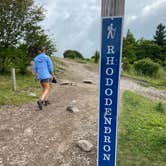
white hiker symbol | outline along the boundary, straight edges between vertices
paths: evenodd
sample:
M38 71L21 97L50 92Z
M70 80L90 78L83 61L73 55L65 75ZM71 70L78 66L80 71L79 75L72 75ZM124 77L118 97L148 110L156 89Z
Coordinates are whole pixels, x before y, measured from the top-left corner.
M113 24L110 24L107 29L108 33L107 34L107 39L111 39L109 38L114 39L116 32L116 28L113 28Z

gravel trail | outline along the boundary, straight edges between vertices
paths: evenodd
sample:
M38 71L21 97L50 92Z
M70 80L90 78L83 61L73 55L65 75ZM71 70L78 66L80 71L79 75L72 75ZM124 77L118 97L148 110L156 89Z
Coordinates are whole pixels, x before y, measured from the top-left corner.
M36 103L29 103L18 106L10 105L0 106L0 166L96 166L97 150L97 134L98 112L98 95L99 75L97 66L86 65L63 59L64 67L66 72L64 74L65 79L59 79L57 84L51 84L51 94L50 95L51 105L47 106L42 111L38 111ZM155 100L159 100L166 101L166 92L158 90L154 88L146 88L142 86L136 81L125 77L121 77L120 84L120 89L122 93L125 90L131 90ZM88 140L94 145L93 149L89 152L85 152L78 148L77 143L80 140ZM73 113L66 111L67 106L72 104L78 108L79 112ZM83 83L83 80L91 80L93 84L87 84ZM69 84L62 85L60 84L67 80Z

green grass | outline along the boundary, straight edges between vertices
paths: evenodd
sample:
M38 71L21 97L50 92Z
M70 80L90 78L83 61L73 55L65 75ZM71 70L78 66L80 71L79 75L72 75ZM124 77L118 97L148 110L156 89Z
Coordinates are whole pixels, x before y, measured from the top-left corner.
M76 62L86 64L94 64L94 63L91 59L87 60L89 59L74 59Z
M87 59L89 58L86 59L74 58L75 59L71 58L64 58L67 59L72 60L79 63L86 64L97 64L99 63L95 63L92 59Z
M128 91L125 91L123 95L123 109L120 116L119 121L118 147L117 162L118 166L166 166L166 105L149 100L148 99Z
M0 105L11 104L20 104L29 102L33 101L37 101L35 100L38 99L41 93L41 89L39 81L34 81L34 79L32 73L28 73L24 75L19 75L21 74L16 73L16 78L17 90L15 91L12 90L12 83L11 76L10 74L0 75ZM63 68L63 64L60 59L61 58L53 57L52 58L52 59L55 65L55 73L57 77L61 77L64 70ZM35 93L36 95L36 97L30 96L30 93Z
M31 101L33 101L37 99L40 92L40 87L39 83L34 81L32 74L28 73L30 74L22 75L20 75L16 74L16 81L17 87L16 91L13 91L12 88L12 82L11 77L10 75L0 76L0 105L9 104L20 104L25 103ZM34 93L38 96L34 97L30 96L30 93Z
M53 56L55 57L52 57L52 62L53 60L54 66L55 74L57 78L59 77L63 77L62 76L65 71L64 67L62 66L64 65L61 59L62 58L57 57Z

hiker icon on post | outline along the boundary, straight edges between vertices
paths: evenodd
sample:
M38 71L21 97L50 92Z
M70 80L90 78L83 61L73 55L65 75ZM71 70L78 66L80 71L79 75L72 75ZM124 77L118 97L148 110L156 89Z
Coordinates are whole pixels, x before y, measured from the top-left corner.
M114 39L115 38L116 30L116 28L113 28L113 24L112 23L108 26L107 31L108 31L107 35L107 39L111 39L109 38Z

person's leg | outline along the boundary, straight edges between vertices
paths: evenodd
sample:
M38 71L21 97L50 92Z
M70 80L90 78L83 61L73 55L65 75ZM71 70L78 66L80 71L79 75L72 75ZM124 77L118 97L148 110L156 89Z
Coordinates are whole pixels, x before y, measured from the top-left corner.
M49 105L50 103L49 99L48 101L49 95L49 93L51 88L51 84L49 84L49 92L48 93L45 97L44 102L45 106Z
M42 94L40 100L38 101L37 102L38 105L40 110L42 110L42 106L44 102L45 103L46 100L48 100L49 86L49 80L45 79L47 80L41 80L41 83L40 81L42 88Z
M49 86L49 82L41 82L41 84L43 89L42 93L41 100L44 101L48 100L48 96L50 87Z

